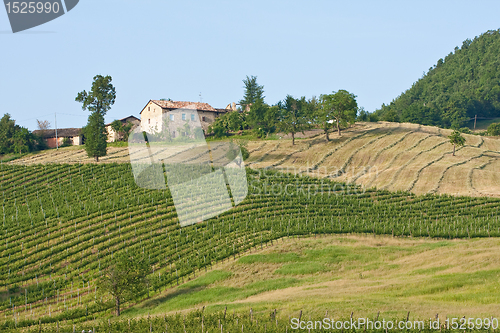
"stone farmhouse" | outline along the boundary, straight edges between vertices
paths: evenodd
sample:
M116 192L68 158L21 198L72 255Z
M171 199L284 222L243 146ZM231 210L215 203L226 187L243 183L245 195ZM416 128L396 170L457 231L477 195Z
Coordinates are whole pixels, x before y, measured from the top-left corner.
M70 138L72 145L83 145L83 136L82 132L80 128L62 128L57 130L57 140L56 137L56 129L38 130L33 131L34 134L39 136L46 141L49 148L53 148L60 147L63 143L66 138Z
M119 134L114 131L111 126L111 123L105 124L108 135L107 142L114 142L118 140L119 138ZM138 118L132 115L118 120L124 125L128 122L133 123L132 130L139 126L141 122Z
M141 130L150 133L154 133L162 130L162 123L163 115L173 110L185 108L189 107L196 111L203 129L206 133L209 125L213 123L216 118L225 113L235 109L234 103L229 105L224 109L220 109L214 108L207 103L182 101L160 100L150 100L142 110L140 113L141 117ZM183 116L187 119L175 119L173 113L169 119L169 120L181 124L186 121L193 120L194 115L187 111Z

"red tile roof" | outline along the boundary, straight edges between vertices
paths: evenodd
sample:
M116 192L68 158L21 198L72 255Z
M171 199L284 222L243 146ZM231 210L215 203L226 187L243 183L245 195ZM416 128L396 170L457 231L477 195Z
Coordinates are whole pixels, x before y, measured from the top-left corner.
M180 101L173 101L165 100L167 101L155 100L151 100L151 101L164 109L176 109L180 108L193 107L197 110L206 111L213 111L215 112L219 110L217 110L207 103L196 102Z

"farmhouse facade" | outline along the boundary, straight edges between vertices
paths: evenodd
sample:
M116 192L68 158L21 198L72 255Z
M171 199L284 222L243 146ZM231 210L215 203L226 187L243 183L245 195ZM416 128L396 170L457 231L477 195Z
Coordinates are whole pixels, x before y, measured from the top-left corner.
M209 125L213 123L217 117L232 110L228 104L228 108L222 109L217 109L206 103L181 101L159 100L150 100L142 110L140 113L141 117L140 123L142 132L153 133L162 131L163 120L164 114L168 114L170 111L185 108L193 109L198 115L201 126L206 133ZM169 121L180 122L193 120L194 114L186 110L185 119L178 119L172 114L167 116Z
M108 133L107 142L113 142L117 141L120 137L118 133L114 131L111 125L113 123L105 124L107 132ZM133 124L132 129L132 130L139 126L141 122L137 117L131 115L131 116L126 117L118 120L124 125L129 122Z
M57 130L57 139L56 136L56 129L41 130L37 130L33 131L34 134L39 136L46 141L48 147L53 148L60 147L63 143L66 138L70 139L72 145L83 145L83 136L81 128L62 128Z

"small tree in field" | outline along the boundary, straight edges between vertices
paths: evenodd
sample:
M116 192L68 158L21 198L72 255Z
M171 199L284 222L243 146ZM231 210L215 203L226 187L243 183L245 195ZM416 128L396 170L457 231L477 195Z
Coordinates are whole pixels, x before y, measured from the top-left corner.
M147 276L149 272L150 268L145 257L134 257L126 255L115 255L114 261L104 272L104 273L98 282L99 289L103 292L108 292L114 297L115 303L116 316L120 316L120 310L121 306L125 301L137 299L139 295L143 295L148 285Z
M453 144L453 154L451 155L455 156L455 149L456 145L461 146L463 146L464 145L466 140L464 139L466 138L462 137L460 132L455 130L448 138L450 139L450 143Z
M94 157L97 163L100 156L106 156L107 138L107 132L104 125L104 116L114 103L116 98L116 92L114 87L111 83L112 79L111 76L106 76L96 75L93 79L92 87L89 92L85 91L79 92L75 100L82 103L82 109L92 112L88 119L88 123L84 130L85 140L85 148L89 157Z

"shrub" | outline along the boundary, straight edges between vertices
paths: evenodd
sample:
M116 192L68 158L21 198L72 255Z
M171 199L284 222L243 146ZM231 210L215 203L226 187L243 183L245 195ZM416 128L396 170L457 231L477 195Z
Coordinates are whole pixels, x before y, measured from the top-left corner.
M73 144L72 140L69 137L65 137L63 140L63 142L61 146L61 147L65 147L72 146Z
M240 146L241 151L243 160L245 160L249 157L249 153L246 147Z
M369 122L378 122L379 120L378 116L376 114L372 113L370 113L368 117Z
M500 123L493 123L489 125L487 129L488 134L492 136L496 136L500 135Z
M262 128L254 128L253 131L254 135L258 137L259 138L263 138L267 135L266 134Z

